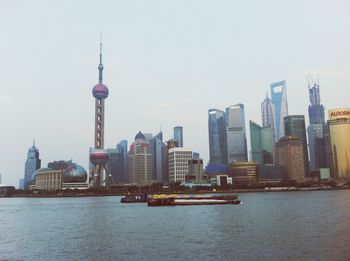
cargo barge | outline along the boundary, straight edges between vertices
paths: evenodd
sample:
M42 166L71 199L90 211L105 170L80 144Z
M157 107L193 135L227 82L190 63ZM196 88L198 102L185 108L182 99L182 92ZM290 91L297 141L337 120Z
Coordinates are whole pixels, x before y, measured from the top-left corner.
M177 206L200 205L218 205L229 204L233 205L240 204L241 202L236 195L218 196L192 196L170 195L152 195L148 201L148 206Z

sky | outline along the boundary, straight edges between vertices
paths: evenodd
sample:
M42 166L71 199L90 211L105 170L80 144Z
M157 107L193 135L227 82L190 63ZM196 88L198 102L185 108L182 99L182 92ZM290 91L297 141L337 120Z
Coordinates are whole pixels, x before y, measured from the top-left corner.
M104 82L109 88L110 93L105 103L105 148L113 148L121 139L127 139L130 145L138 131L155 134L162 129L165 140L172 138L173 126L184 126L184 146L200 153L206 163L209 158L207 115L209 108L223 109L237 103L244 103L247 130L249 119L261 124L260 106L272 82L286 80L289 114L302 114L307 116L308 96L306 76L309 72L321 86L321 100L326 109L350 106L350 1L299 0L281 1L276 0L218 1L209 0L91 1L79 0L39 1L0 0L0 6L0 152L0 170L3 184L18 186L18 181L24 174L24 166L28 149L34 141L39 150L43 166L54 160L72 160L88 169L89 147L94 145L94 100L91 92L98 79L98 70L100 31L103 35Z

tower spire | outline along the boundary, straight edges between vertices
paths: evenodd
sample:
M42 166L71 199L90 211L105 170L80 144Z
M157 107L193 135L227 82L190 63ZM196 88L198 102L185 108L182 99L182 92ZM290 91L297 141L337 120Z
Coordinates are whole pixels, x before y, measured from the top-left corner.
M102 31L100 34L100 61L98 66L99 74L99 84L102 84L103 82L103 70L104 68L102 62Z

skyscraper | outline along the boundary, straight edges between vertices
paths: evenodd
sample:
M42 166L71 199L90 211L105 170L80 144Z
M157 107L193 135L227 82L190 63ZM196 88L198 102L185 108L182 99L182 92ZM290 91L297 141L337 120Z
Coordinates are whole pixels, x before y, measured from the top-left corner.
M123 154L119 152L117 148L110 148L106 150L109 155L109 159L106 165L106 168L109 175L111 175L111 182L120 184L124 182L124 171L123 166L124 168L123 159Z
M226 120L227 142L227 146L228 164L236 161L240 162L248 160L247 153L247 144L245 123L244 108L244 104L237 104L226 108Z
M158 183L162 183L164 180L164 160L165 162L164 153L164 149L166 145L163 141L163 135L160 131L157 135L153 136L150 142L151 145L153 166L153 179L157 181Z
M28 189L29 188L29 184L31 181L32 176L35 171L41 167L41 160L39 157L39 150L35 147L35 143L33 141L33 145L32 147L28 149L27 158L25 164L24 184L24 189Z
M319 84L314 84L313 87L308 86L309 92L310 105L309 105L308 109L310 125L313 124L323 124L325 121L325 115L324 110L325 110L324 106L320 103L320 95Z
M252 155L252 162L256 162L260 164L260 165L269 164L273 164L273 144L271 132L271 127L262 127L250 120L251 149Z
M169 182L172 183L177 182L181 182L185 181L186 177L189 173L189 162L192 158L192 151L184 148L180 148L176 147L174 148L170 148L169 151L168 159L169 169Z
M129 183L137 185L148 185L154 183L152 168L152 157L150 144L146 140L145 136L140 132L135 136L135 141L130 147L128 155L128 179Z
M108 97L109 93L107 86L103 84L103 70L104 68L102 62L102 43L100 43L100 62L98 66L99 74L99 80L98 84L93 87L92 93L95 100L95 130L94 149L90 153L90 162L94 165L93 174L93 186L96 187L105 185L104 180L104 177L106 181L108 177L107 173L103 178L103 173L105 169L105 165L108 161L109 155L104 149L104 113L105 109L104 102L107 97Z
M314 84L313 87L308 86L310 102L308 109L309 119L309 125L307 129L310 161L310 170L314 171L323 168L330 168L330 163L327 156L327 152L329 145L325 136L326 131L327 133L327 127L325 122L325 118L324 107L320 102L320 95L319 84Z
M123 166L122 164L123 174L123 182L128 182L127 172L128 168L127 169L128 155L128 145L127 140L122 140L117 144L117 148L116 146L118 153L120 153L122 156L122 160Z
M261 104L262 128L263 127L269 127L271 128L272 140L274 144L277 140L276 123L276 117L275 106L273 102L268 96L268 94L266 94L266 98L264 100Z
M305 167L304 167L306 175L308 175L309 168L308 159L307 141L306 134L305 119L304 115L292 115L284 117L284 121L285 135L288 136L296 137L300 138L302 144L304 161Z
M332 171L335 178L347 181L350 180L350 117L350 108L341 108L337 109L328 110L328 125L329 131L330 145L332 156Z
M271 98L275 106L276 124L276 130L277 140L284 136L285 135L284 130L284 117L288 116L288 108L287 97L286 82L284 81L279 81L281 82L276 82L271 84L270 86L271 90Z
M175 127L174 128L174 140L176 140L178 145L178 147L183 147L183 127L181 126L177 126Z
M209 142L209 149L210 157L209 164L227 164L227 148L226 127L225 112L217 109L209 109L208 114L208 120Z
M305 168L303 146L302 140L298 137L286 136L280 139L276 144L276 164L282 167L286 175L287 180L293 180L299 182L304 182L305 174Z

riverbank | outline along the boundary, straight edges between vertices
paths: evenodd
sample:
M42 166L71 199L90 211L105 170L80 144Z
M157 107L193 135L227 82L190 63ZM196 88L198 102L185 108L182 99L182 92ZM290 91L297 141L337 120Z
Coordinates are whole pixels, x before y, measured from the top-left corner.
M229 193L233 194L242 193L254 193L261 192L259 193L278 192L288 192L295 191L293 192L304 191L312 191L335 190L346 190L350 188L346 186L340 187L304 187L300 188L292 187L274 187L241 189L231 189L227 190L223 189L219 190L192 190L188 189L184 190L164 191L140 191L140 193L157 194L212 194ZM25 198L36 198L71 197L94 197L117 196L122 196L127 194L128 192L124 191L102 190L68 190L66 191L56 191L52 192L40 191L15 191L13 194L2 197Z

